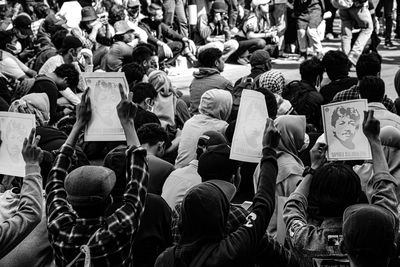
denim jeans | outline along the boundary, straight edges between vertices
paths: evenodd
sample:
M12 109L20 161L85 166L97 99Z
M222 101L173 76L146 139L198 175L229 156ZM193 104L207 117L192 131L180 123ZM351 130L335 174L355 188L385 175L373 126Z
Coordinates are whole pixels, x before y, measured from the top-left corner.
M175 15L176 15L179 25L178 24L179 27L178 32L185 37L188 37L188 22L186 16L185 10L185 6L183 0L167 0L163 2L163 6L165 11L164 17L164 21L167 25L172 26L173 24Z
M369 40L373 30L373 24L371 15L368 9L368 2L365 2L363 6L359 7L354 6L348 9L342 9L338 12L342 21L342 48L344 52L348 55L350 61L355 65L365 46ZM352 48L351 46L352 30L355 23L361 31Z

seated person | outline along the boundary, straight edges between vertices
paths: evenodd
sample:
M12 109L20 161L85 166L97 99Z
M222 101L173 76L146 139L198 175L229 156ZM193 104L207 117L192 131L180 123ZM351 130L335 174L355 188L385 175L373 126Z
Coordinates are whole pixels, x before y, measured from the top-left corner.
M232 54L238 49L239 45L237 41L231 38L230 29L228 23L228 16L226 15L228 7L225 2L221 2L217 1L212 4L209 16L204 14L200 15L198 19L197 28L194 39L195 43L198 48L197 52L198 54L208 48L216 48L220 49L223 53L222 59L226 61L229 57Z
M160 62L166 60L165 64L172 64L180 54L185 55L192 64L197 65L197 60L194 55L196 48L193 41L181 35L162 22L163 20L163 12L162 7L158 5L153 3L148 8L149 17L142 20L138 25L144 30L145 30L148 36L148 43L158 47L158 54Z
M356 77L349 77L349 72L351 64L346 54L341 51L337 50L338 51L329 50L324 56L321 61L324 68L330 80L330 83L323 86L320 91L321 94L324 98L324 104L330 103L336 94L341 91L348 89L353 86L357 84L358 81Z
M247 51L251 53L259 49L264 49L268 45L267 49L272 57L277 57L279 53L279 48L275 45L279 40L277 34L277 30L271 26L269 15L269 11L271 2L270 0L253 0L251 4L253 8L253 10L245 20L242 27L239 32L237 39L239 43L239 47L235 54L238 56L238 63L243 64L249 63L248 59L244 56L247 54Z
M139 129L143 125L147 123L156 123L161 126L161 123L157 115L152 112L154 107L154 103L156 98L158 94L153 85L149 83L140 82L135 85L131 90L133 92L133 96L132 101L138 105L137 113L135 117L135 126Z

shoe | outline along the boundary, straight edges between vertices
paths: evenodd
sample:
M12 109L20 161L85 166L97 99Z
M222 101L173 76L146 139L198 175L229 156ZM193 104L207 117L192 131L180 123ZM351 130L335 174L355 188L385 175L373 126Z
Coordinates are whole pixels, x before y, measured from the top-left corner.
M299 62L301 63L305 61L306 59L307 61L307 53L306 52L304 53L300 53L300 57L298 59Z
M390 39L389 41L385 41L385 43L384 47L388 49L395 49L396 47L392 42Z
M249 60L246 58L238 58L237 63L241 65L245 65L249 64Z

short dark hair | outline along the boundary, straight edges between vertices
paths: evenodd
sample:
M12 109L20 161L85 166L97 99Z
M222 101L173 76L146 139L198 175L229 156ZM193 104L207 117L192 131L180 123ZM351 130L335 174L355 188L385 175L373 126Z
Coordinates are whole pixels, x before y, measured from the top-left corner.
M380 78L375 76L365 76L360 80L359 85L359 89L361 98L364 98L368 100L368 102L380 102L382 101L385 94L385 85L384 81Z
M316 57L312 57L311 59L305 61L300 64L300 71L301 79L311 83L315 83L318 76L321 79L324 71L324 68L320 60Z
M37 3L34 7L34 11L38 19L46 18L46 17L49 13L50 10L46 3Z
M68 30L64 29L60 29L62 30L59 30L52 35L51 40L52 43L57 50L60 50L62 48L63 42L68 33Z
M138 104L142 102L147 98L154 99L156 98L158 93L157 92L152 84L148 83L141 82L137 84L132 88L133 95L133 99L132 97L133 102Z
M79 72L76 70L74 65L72 64L63 64L61 65L55 69L54 73L59 77L62 78L67 78L68 85L73 88L77 86L79 82Z
M132 56L133 62L137 63L141 65L142 65L144 61L150 60L151 58L154 54L154 52L150 47L142 45L138 46L134 48L132 52Z
M261 87L254 90L261 93L264 95L264 96L268 112L268 114L269 118L274 119L275 119L277 115L278 105L276 99L275 94L273 93L269 90L263 87Z
M130 90L131 92L132 90L134 85L137 83L142 81L145 74L145 72L142 66L137 63L133 62L134 63L129 63L124 65L121 70L125 74Z
M155 145L159 142L167 142L168 138L166 130L156 123L147 123L145 124L144 124L139 128L137 132L138 138L141 144L150 144L148 145L153 146Z
M124 20L126 16L125 11L125 9L123 5L114 4L111 8L109 12L109 21L110 25L114 25L117 21Z
M360 124L359 122L361 117L357 109L356 109L352 107L347 107L339 106L337 107L336 107L331 116L331 124L334 128L336 125L336 123L338 119L345 116L348 117L356 122L357 122L356 128L357 130Z
M321 62L328 76L331 81L348 76L349 70L351 66L351 63L345 53L339 50L329 50L323 57Z
M198 56L198 60L201 66L203 67L207 67L211 68L215 66L215 61L219 59L222 55L222 53L219 49L215 48L209 48L200 52Z
M311 214L317 217L321 216L324 217L342 217L344 211L347 207L358 203L361 193L361 184L359 176L357 175L349 165L334 162L324 165L316 170L310 185L310 193L308 197Z
M356 67L357 78L360 80L365 76L377 76L381 71L381 67L382 59L380 55L374 52L373 52L366 54L362 54L359 58L357 62Z

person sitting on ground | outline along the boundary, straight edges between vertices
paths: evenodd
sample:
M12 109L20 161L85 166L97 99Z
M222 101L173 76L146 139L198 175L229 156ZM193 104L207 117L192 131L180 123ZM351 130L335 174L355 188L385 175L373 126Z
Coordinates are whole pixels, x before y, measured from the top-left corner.
M88 258L92 265L115 266L128 266L132 264L132 240L137 231L146 198L148 179L148 166L146 160L146 151L141 147L136 133L134 121L137 105L132 102L132 93L127 97L120 86L121 101L117 107L117 112L126 137L128 147L126 151L126 187L122 206L112 214L106 217L106 211L111 203L110 193L115 185L116 179L115 173L108 168L96 166L86 166L80 167L68 173L67 169L71 161L77 139L91 118L91 111L90 100L87 95L89 91L85 91L77 113L77 119L68 138L58 154L53 168L50 173L48 182L46 187L49 240L54 250L56 265L83 264ZM84 254L81 250L81 245L88 245L88 250Z
M0 258L2 258L15 248L25 237L29 235L40 222L42 217L43 202L42 185L42 177L40 173L40 164L43 158L43 152L37 145L40 139L40 135L35 137L35 129L32 129L30 133L29 138L25 138L22 148L22 156L25 162L25 175L20 193L19 204L17 210L13 216L1 222L0 230L1 236ZM2 145L1 136L1 131L0 134L0 146Z
M40 76L40 75L36 78L33 85L28 92L28 94L35 93L46 93L48 97L50 106L50 117L49 124L52 125L65 115L71 114L72 109L66 107L62 111L58 112L57 109L57 99L61 96L61 92L65 90L69 87L76 87L78 83L79 79L79 74L74 65L68 64L62 64L56 68L53 72Z
M313 129L313 131L322 132L322 121L321 106L323 103L323 96L318 92L323 78L323 67L319 59L314 57L305 61L300 64L300 69L301 81L293 81L286 85L282 93L282 98L289 100L297 114L306 116L306 120L309 128Z
M152 112L154 108L154 103L157 96L157 92L152 84L140 82L135 85L134 87L130 88L130 91L133 92L133 102L137 104L138 108L137 113L135 117L135 126L138 128L147 123L156 123L162 125L157 115Z
M194 42L186 37L183 36L173 30L163 22L163 12L162 7L152 2L148 9L149 17L142 20L138 25L148 34L148 43L158 47L158 56L161 63L165 60L165 64L172 64L180 54L186 57L192 64L197 65L197 60L194 55L196 52L196 48Z
M343 218L343 236L342 247L345 253L347 253L351 266L360 267L368 267L372 266L383 267L387 267L391 257L397 256L396 238L398 234L399 224L398 201L396 195L396 191L397 183L393 176L389 173L389 169L383 152L379 135L380 133L380 121L374 118L374 111L367 111L364 115L363 131L367 138L371 147L374 176L368 181L367 188L367 196L370 204L362 204L350 206L344 211Z
M147 82L147 77L150 73L153 67L153 63L152 62L155 55L155 51L149 47L152 45L141 43L133 49L132 54L132 63L136 63L143 67L146 77L145 75L146 80L143 82Z
M222 173L220 168L217 173L210 173L207 177L211 179L190 189L183 199L181 213L181 223L182 237L177 245L168 249L158 257L155 266L172 266L178 264L187 266L194 262L200 266L219 266L223 265L236 266L243 266L252 261L273 212L275 199L274 195L277 170L275 149L279 142L279 133L274 126L272 119L267 119L263 141L263 157L261 161L261 172L257 192L253 200L253 207L246 219L246 223L240 225L234 232L227 234L226 230L230 208L230 202L236 191L235 186L228 181L217 180ZM203 173L208 174L206 165ZM209 158L202 154L203 159ZM229 174L226 169L223 174Z
M272 57L278 57L279 51L277 44L279 41L276 28L271 26L270 15L270 10L271 0L253 0L251 3L253 11L245 18L243 25L238 34L237 38L239 43L239 47L235 54L237 56L239 64L245 64L249 63L247 58L248 54L260 49L264 49L268 51Z
M139 27L139 23L143 16L141 13L141 4L139 0L128 0L126 6L127 15L125 18L128 22L129 26L133 29L134 29L135 33L140 41L144 43L148 43L147 42L148 37L145 31Z
M358 80L354 77L349 77L349 72L351 64L346 54L341 51L337 50L329 50L324 56L321 61L324 68L331 82L321 87L320 93L324 98L324 104L330 103L334 97L337 93L347 89L357 84Z
M215 48L209 48L201 52L198 56L200 67L198 72L193 73L194 78L191 83L189 87L190 97L190 110L192 114L197 114L199 110L200 99L205 92L211 89L221 89L229 91L232 91L233 88L232 83L220 74L224 69L224 62L222 58L222 53L219 49Z
M229 19L227 15L228 6L225 2L221 1L215 1L211 7L210 13L208 16L203 14L198 17L197 29L195 32L194 42L198 48L197 52L198 54L202 51L208 48L217 48L223 52L222 59L225 61L237 50L239 46L238 42L234 39L232 39L231 30L228 24Z
M382 59L380 55L374 52L369 53L361 55L358 60L356 66L357 78L359 82L363 77L368 76L373 76L380 77ZM331 103L340 102L355 99L360 99L359 89L358 85L355 85L350 88L346 90L340 92L336 94L334 98L332 99ZM383 98L382 103L387 109L389 111L393 113L397 114L396 108L393 101L385 95Z
M360 98L367 99L368 103L368 110L374 110L374 117L380 121L381 127L388 126L392 126L400 130L400 116L389 111L386 108L382 103L383 98L385 95L385 85L384 81L380 78L375 76L364 76L359 83Z
M178 154L175 163L175 168L180 168L189 164L192 160L196 159L196 145L200 136L207 131L216 131L224 134L228 126L227 121L230 115L232 107L232 97L231 93L225 90L215 89L211 89L203 94L200 101L199 110L199 114L195 115L186 122L182 130L181 138L178 149Z
M346 259L346 255L340 250L339 242L342 236L342 216L345 209L350 206L359 202L361 194L361 188L360 179L350 166L340 163L331 163L324 165L325 157L327 146L320 143L316 143L310 153L311 163L311 167L304 172L305 178L290 196L285 205L283 213L283 217L286 227L286 236L292 251L301 262L301 266L313 266L317 261L332 259L330 260Z
M139 140L142 146L147 152L147 159L149 167L149 175L148 192L158 195L161 195L163 186L165 181L170 174L174 169L173 165L162 159L164 155L168 141L167 133L159 124L153 123L148 123L143 125L139 128L137 132Z
M168 204L171 209L174 210L177 204L180 203L187 192L192 187L201 183L201 178L198 172L198 160L202 154L206 151L208 147L224 144L227 144L227 140L222 134L215 131L207 131L200 136L198 140L196 152L197 157L193 160L187 166L174 170L168 177L165 181L164 185L162 189L162 196Z

